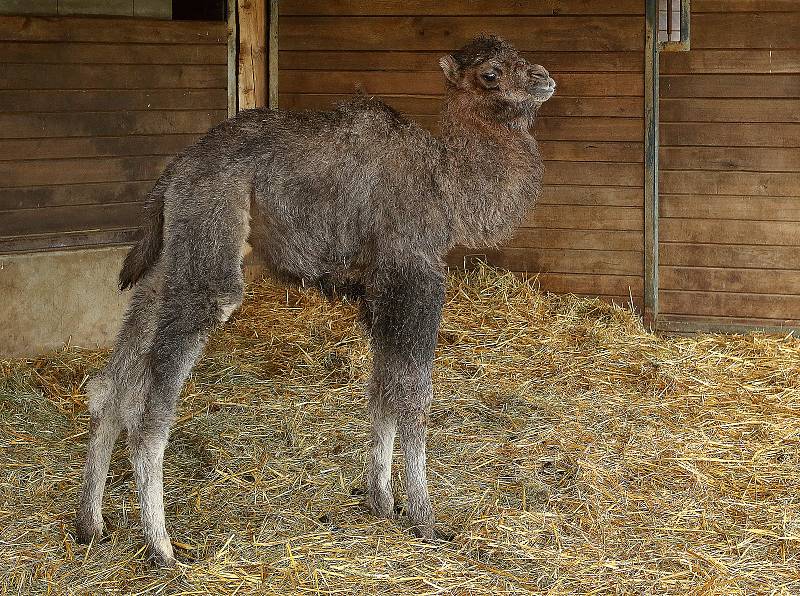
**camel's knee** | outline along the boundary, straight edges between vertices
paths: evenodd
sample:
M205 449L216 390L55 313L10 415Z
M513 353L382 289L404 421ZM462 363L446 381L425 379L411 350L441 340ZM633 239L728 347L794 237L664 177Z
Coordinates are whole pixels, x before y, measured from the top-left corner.
M116 396L115 383L103 371L87 381L86 389L89 411L93 418L100 418L114 402Z

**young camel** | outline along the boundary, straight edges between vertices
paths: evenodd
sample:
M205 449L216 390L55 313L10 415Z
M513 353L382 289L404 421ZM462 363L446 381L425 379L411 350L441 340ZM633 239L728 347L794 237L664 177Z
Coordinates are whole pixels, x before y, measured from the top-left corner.
M399 433L405 456L408 517L417 536L434 537L434 519L426 481L426 423L432 396L432 364L445 291L443 256L457 243L473 246L493 245L518 224L540 194L543 166L531 129L537 109L554 93L555 84L543 67L529 64L506 42L494 36L478 38L440 61L447 87L439 140L376 99L356 98L329 112L246 111L216 127L172 161L149 194L140 239L127 256L120 275L121 289L136 286L115 348L106 367L87 384L91 418L87 458L77 512L77 536L84 543L100 536L103 526L101 503L113 445L122 429L127 431L129 451L136 481L146 544L155 563L172 566L175 561L163 515L162 461L179 394L212 329L228 319L243 299L242 255L247 241L276 278L358 297L374 357L374 371L368 388L371 429L366 479L367 501L376 516L390 516L394 505L390 474L395 435Z

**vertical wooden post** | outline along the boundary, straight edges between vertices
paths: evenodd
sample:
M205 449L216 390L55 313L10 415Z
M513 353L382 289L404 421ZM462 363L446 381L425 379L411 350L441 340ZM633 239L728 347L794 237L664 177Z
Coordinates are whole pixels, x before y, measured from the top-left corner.
M278 59L279 55L278 38L278 24L279 0L270 0L269 13L269 27L268 34L269 38L268 47L269 52L268 93L268 106L273 109L278 109L278 74L279 64Z
M227 79L228 107L228 117L232 117L236 115L238 108L238 96L237 61L238 39L237 14L237 0L228 0L227 5L228 52L227 63L228 70Z
M645 325L656 328L659 309L658 230L659 219L658 161L659 141L659 81L658 0L646 0L645 37L644 111L645 119L644 144L645 154L644 221L644 317Z
M238 0L239 45L238 66L238 106L241 110L267 106L266 30L267 16L265 0Z

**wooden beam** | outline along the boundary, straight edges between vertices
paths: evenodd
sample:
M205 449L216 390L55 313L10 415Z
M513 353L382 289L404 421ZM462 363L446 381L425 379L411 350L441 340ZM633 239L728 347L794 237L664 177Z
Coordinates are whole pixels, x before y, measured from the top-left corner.
M234 117L238 110L238 81L237 77L238 65L237 59L238 41L237 10L237 0L227 0L227 31L228 35L227 42L227 81L228 103L228 117Z
M659 85L658 0L646 0L645 64L644 83L645 87L644 100L645 122L644 141L645 153L644 248L644 315L645 325L654 326L658 315L658 295L659 291L658 274L658 216L659 212L658 197L658 183Z
M239 40L238 71L238 101L240 110L267 106L266 30L267 16L266 0L238 0Z
M268 47L269 51L268 62L268 106L272 109L278 109L278 83L279 61L278 28L279 0L270 0L269 14Z

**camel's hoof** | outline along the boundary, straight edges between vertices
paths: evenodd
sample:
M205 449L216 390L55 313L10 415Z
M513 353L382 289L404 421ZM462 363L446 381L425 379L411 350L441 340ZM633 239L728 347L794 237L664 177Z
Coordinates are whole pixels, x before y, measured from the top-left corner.
M392 493L380 493L370 492L367 496L367 504L373 515L377 517L388 518L392 517L394 510L394 498Z
M103 532L103 525L102 521L99 522L89 521L79 516L76 520L76 541L81 544L89 544L93 542L98 542L102 536Z
M434 526L431 524L419 524L411 527L411 531L416 537L424 540L429 542L433 542L436 538L436 532Z
M166 567L170 568L176 566L176 560L174 556L171 542L168 537L164 537L149 546L149 556L154 565L160 567Z

